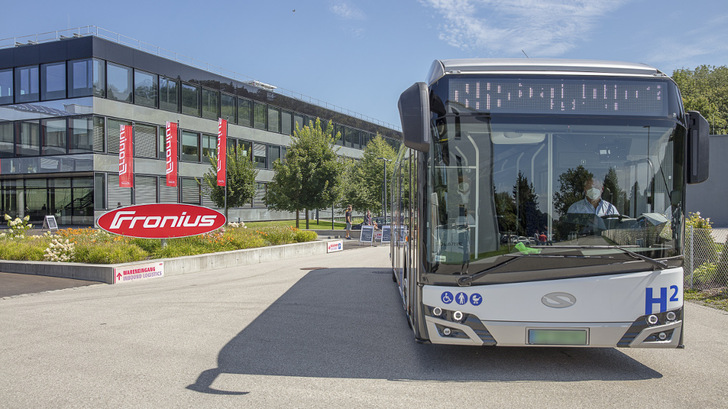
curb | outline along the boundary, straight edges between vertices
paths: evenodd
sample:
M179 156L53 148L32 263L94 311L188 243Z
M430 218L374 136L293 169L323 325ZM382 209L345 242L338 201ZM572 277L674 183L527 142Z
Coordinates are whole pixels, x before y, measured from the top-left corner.
M164 259L143 260L137 262L118 264L93 264L0 260L0 272L38 275L96 281L111 284L115 284L114 273L117 268L133 269L137 266L148 266L152 264L164 263L164 275L174 275L239 266L256 264L269 261L297 258L311 255L326 254L328 250L328 243L336 240L318 240L316 241L240 250Z

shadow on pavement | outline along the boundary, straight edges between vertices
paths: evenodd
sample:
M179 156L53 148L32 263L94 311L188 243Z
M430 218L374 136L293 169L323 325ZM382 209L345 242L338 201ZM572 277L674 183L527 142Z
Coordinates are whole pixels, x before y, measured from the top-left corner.
M188 389L208 393L243 394L247 392L228 392L211 389L213 383L220 374L268 375L281 376L404 380L479 381L518 381L541 380L562 382L597 380L608 381L641 380L663 377L659 373L615 349L536 348L466 347L417 344L407 325L399 296L388 269L322 269L309 272L248 326L222 348L218 357L218 367L204 371Z

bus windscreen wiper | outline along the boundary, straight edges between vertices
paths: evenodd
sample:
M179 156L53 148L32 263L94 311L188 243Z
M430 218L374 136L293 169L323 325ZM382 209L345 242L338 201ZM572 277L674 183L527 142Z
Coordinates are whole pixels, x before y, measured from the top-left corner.
M670 268L666 262L654 259L630 250L626 248L618 246L552 246L552 248L578 248L582 249L586 248L591 249L617 249L634 258L642 260L647 262L658 268L665 269Z
M647 262L659 268L664 269L670 268L666 262L654 259L619 246L615 246L612 248L616 248L633 257Z
M583 258L587 259L602 258L607 258L612 259L611 256L560 254L510 254L511 258L503 262L496 264L478 272L465 276L459 278L457 282L459 286L468 286L474 281L489 274L494 270L500 267L508 264L523 257L556 258ZM614 249L619 250L633 258L644 261L658 268L663 269L669 268L668 264L663 261L657 260L618 246L602 246L598 247L592 246L553 246L550 248L565 248Z

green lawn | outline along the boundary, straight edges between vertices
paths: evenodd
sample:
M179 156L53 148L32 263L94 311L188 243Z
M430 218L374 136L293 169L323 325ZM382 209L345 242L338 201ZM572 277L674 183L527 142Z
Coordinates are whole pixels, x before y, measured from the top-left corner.
M283 221L275 221L253 222L245 222L245 225L251 228L269 227L278 226L288 226L295 227L295 220L285 220ZM309 220L309 228L313 230L332 230L332 225L331 220L325 220L321 219L319 224L314 220ZM341 221L335 221L334 226L334 230L344 230L345 227L345 223ZM299 229L306 229L305 219L299 219ZM353 219L354 224L360 223L362 219Z

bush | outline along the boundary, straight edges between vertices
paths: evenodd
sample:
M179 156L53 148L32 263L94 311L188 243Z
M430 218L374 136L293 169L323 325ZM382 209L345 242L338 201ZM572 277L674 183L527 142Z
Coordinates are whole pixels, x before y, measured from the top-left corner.
M317 233L313 231L300 231L300 230L295 233L294 241L298 243L312 241L316 240L318 237Z
M703 287L711 285L715 283L718 277L717 273L718 271L716 263L705 263L694 269L692 276L692 281L693 287Z
M77 243L76 245L74 261L83 263L102 264L113 264L130 262L148 259L149 254L137 245L121 241L115 242L105 242L89 244L87 243Z
M37 237L34 237L23 240L0 240L0 259L9 260L44 261L44 251L47 246L47 240Z

